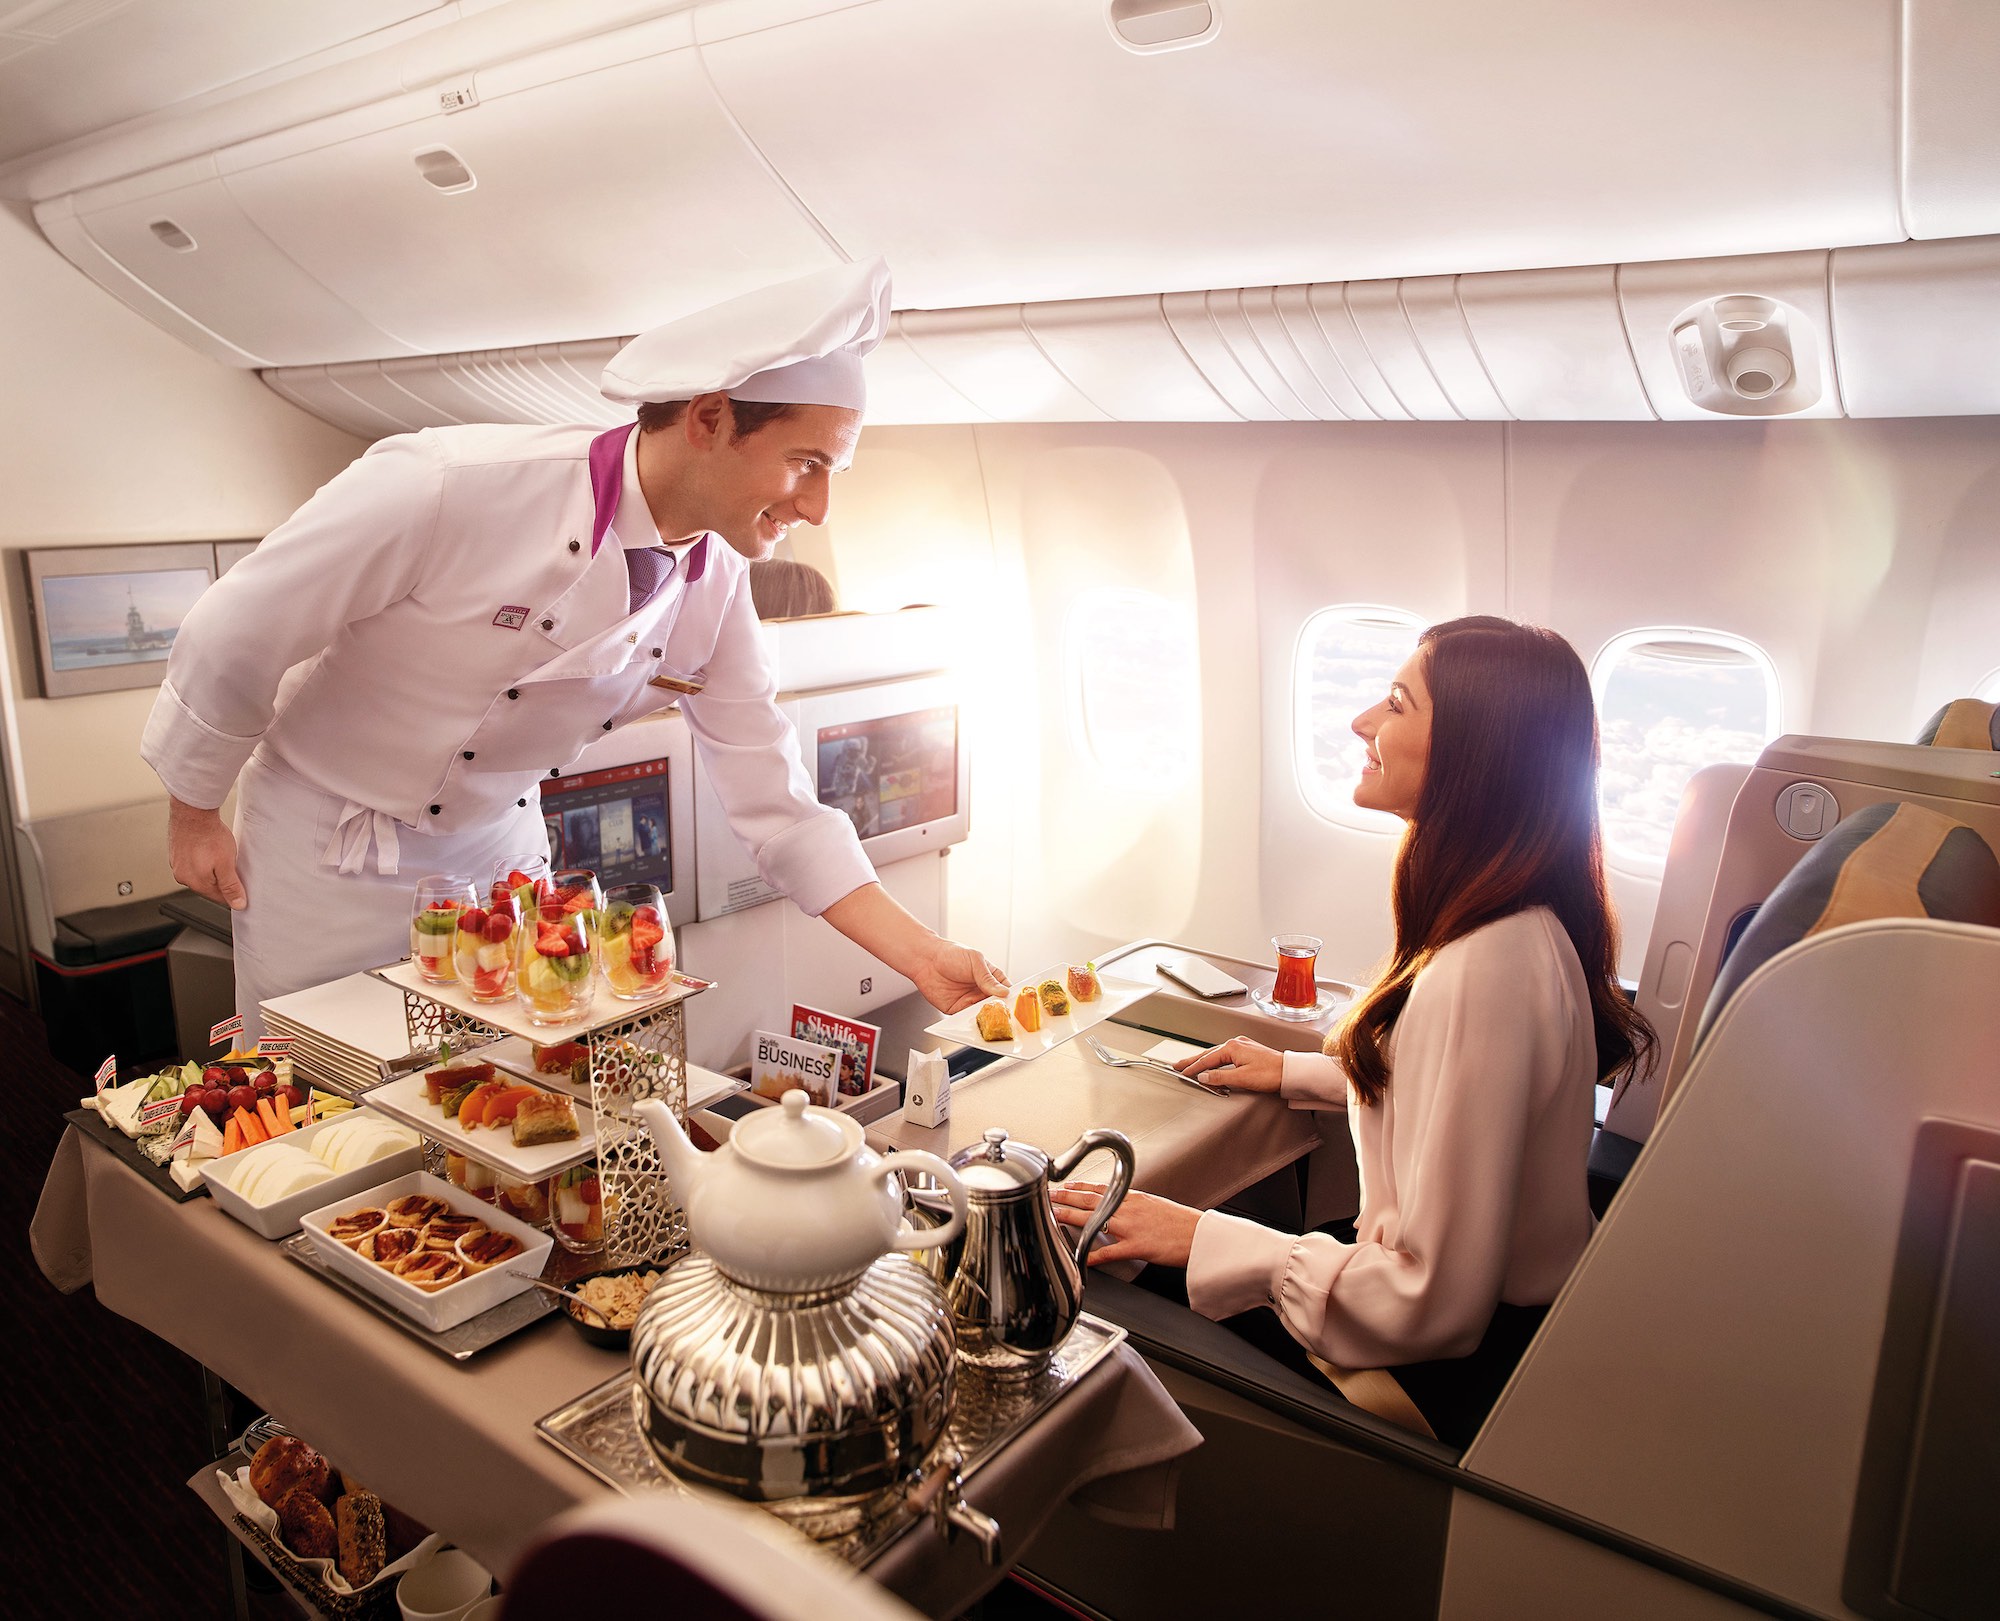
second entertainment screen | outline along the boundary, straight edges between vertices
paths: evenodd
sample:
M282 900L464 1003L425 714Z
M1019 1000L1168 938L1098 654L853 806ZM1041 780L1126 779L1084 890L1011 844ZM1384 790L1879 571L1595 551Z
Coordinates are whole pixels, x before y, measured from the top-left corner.
M605 888L639 880L656 883L664 894L672 890L672 871L667 799L668 762L664 759L580 774L547 782L541 793L553 868L588 868L596 871Z
M954 705L818 729L816 742L818 799L845 812L863 838L952 816L957 812L957 711Z

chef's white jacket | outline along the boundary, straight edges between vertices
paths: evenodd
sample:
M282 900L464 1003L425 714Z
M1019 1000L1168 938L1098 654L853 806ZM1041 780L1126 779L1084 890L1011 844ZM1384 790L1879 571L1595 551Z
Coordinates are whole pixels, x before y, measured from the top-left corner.
M1590 1000L1581 964L1563 926L1547 908L1532 907L1495 921L1441 948L1419 974L1391 1035L1390 1086L1374 1106L1360 1107L1338 1062L1316 1054L1286 1054L1280 1092L1297 1107L1345 1103L1360 1174L1361 1202L1354 1245L1317 1232L1297 1237L1211 1210L1199 1219L1186 1272L1190 1305L1216 1319L1269 1304L1300 1343L1340 1368L1366 1369L1469 1355L1477 1348L1499 1302L1537 1306L1554 1300L1595 1227L1587 1192L1587 1165L1594 1124L1596 1049Z
M381 441L326 485L199 600L182 626L140 750L175 797L195 807L218 807L254 749L327 794L386 815L418 833L457 834L497 822L603 732L680 702L732 825L767 881L814 915L875 877L845 815L818 804L791 725L779 711L742 558L715 536L696 544L653 600L631 613L622 547L606 535L620 482L615 473L593 493L591 429L575 427L461 426L426 430ZM661 675L703 685L690 697L649 684ZM625 461L622 436L598 457Z

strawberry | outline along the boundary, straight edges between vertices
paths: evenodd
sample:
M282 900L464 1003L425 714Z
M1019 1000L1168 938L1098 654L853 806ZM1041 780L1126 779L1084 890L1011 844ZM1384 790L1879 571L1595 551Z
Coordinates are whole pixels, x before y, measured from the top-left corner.
M511 937L514 926L512 918L502 911L495 910L485 915L483 922L483 931L485 939L491 943L503 943Z
M563 898L563 909L565 916L592 909L595 904L589 890L579 889L566 892Z
M507 886L510 890L529 885L531 881L528 875L517 869L512 869L509 873L507 879Z
M648 903L633 908L633 916L635 923L642 922L657 928L661 925L662 920L658 909Z
M544 935L537 940L535 949L539 955L549 958L566 958L571 954L568 942L561 934Z
M646 921L639 914L635 913L630 935L633 952L648 950L661 943L665 936L664 931L657 922Z
M459 916L458 925L460 931L472 934L480 934L484 932L488 914L477 907L465 909Z

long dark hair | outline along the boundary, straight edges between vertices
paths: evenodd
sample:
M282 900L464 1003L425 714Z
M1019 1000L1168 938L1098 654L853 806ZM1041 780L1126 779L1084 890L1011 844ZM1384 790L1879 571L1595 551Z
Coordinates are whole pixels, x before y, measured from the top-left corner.
M1341 1061L1362 1103L1373 1104L1389 1084L1388 1037L1419 973L1440 948L1493 921L1534 905L1548 906L1564 927L1585 972L1592 1008L1600 1080L1627 1068L1652 1049L1656 1037L1616 983L1617 931L1607 892L1597 807L1598 739L1589 679L1574 649L1556 632L1491 616L1468 616L1432 626L1418 640L1433 707L1428 763L1415 816L1405 828L1392 875L1393 951L1379 978L1328 1040L1326 1050Z

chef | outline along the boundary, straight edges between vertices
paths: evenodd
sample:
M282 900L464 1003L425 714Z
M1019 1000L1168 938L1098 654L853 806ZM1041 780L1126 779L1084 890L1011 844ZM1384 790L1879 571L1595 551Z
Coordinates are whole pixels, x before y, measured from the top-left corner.
M1006 986L982 955L935 935L883 891L843 813L817 803L760 638L746 572L795 524L826 520L830 477L850 463L862 421L862 357L879 342L890 314L888 270L879 260L772 286L658 327L626 344L602 374L606 397L638 407L640 422L615 428L480 425L429 429L377 442L202 596L180 631L140 749L170 792L169 857L176 881L232 907L238 1010L254 1036L260 1001L376 965L401 953L417 878L449 871L483 884L498 866L548 852L538 789L606 731L680 703L733 828L771 884L909 979L938 1008L952 1012ZM218 812L233 783L239 791L234 836Z

